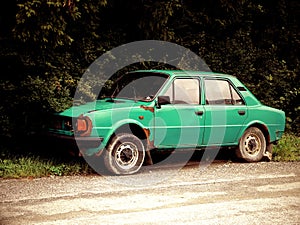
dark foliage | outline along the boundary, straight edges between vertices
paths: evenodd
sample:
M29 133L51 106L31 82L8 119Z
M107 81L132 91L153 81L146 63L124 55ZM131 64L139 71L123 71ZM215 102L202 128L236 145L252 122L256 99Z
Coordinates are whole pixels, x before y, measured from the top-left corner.
M0 42L1 46L0 59L1 71L0 93L1 97L0 110L0 135L8 137L25 136L44 127L47 113L64 110L72 104L72 99L78 81L90 63L106 51L125 43L138 40L151 39L170 41L190 49L203 58L212 70L236 75L254 92L263 103L282 109L287 113L287 130L300 134L299 77L299 27L300 3L296 0L278 0L272 1L252 0L236 1L227 0L195 1L187 0L153 1L88 0L84 1L56 0L6 0L7 7L1 7L0 22ZM93 86L100 84L91 82L82 91L88 101L97 97L92 94Z

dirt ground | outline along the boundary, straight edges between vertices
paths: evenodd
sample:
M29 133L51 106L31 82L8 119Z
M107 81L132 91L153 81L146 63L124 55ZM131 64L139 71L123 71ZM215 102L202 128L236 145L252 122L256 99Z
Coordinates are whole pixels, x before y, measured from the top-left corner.
M33 179L0 179L0 224L117 224L252 224L300 224L300 162L285 162L236 163L216 160L211 164L199 166L199 162L191 161L181 169L175 165L161 165L143 168L141 172L134 175L117 177L93 176L52 177Z

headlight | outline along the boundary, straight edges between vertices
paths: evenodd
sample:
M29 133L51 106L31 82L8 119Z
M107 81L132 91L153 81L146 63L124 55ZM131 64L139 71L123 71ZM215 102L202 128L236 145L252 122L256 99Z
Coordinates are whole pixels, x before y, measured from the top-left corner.
M76 135L81 136L89 136L91 132L92 128L92 123L89 117L85 116L82 116L82 115L76 119Z

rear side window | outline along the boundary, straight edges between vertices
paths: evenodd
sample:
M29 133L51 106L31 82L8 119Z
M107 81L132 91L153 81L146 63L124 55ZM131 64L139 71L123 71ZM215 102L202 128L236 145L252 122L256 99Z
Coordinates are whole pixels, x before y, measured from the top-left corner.
M237 92L229 82L225 80L213 79L206 79L205 82L205 88L206 104L213 105L244 105L244 101L243 100Z

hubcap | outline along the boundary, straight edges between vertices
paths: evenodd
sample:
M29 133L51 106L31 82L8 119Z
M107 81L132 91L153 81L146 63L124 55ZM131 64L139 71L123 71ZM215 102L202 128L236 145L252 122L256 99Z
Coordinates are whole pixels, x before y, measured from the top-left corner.
M128 169L133 167L135 166L138 159L138 154L139 154L137 146L131 143L122 143L118 148L116 151L116 153L115 158L117 163L120 167L124 169Z
M260 152L261 146L261 142L258 136L254 134L252 134L248 136L245 141L244 144L245 149L248 154L253 155L258 154Z

